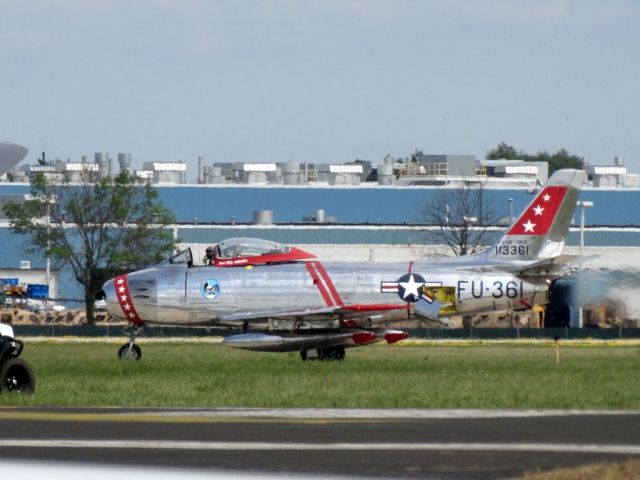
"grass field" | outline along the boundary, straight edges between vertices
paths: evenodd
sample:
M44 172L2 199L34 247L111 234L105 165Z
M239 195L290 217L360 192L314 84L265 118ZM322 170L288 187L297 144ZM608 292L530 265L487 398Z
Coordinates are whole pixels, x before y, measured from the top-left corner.
M32 365L37 377L36 394L32 397L0 394L0 405L165 406L345 407L426 408L549 408L640 409L640 346L564 346L560 365L555 363L555 349L551 343L536 345L481 345L378 346L350 349L344 362L301 362L297 353L272 354L239 351L211 343L143 343L143 359L139 362L118 361L116 357L117 345L101 343L70 343L28 343L22 356Z

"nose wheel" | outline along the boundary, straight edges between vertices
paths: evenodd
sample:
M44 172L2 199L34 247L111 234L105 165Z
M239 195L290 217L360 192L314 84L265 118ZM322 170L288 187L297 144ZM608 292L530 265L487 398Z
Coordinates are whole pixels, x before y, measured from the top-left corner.
M129 342L121 346L118 352L118 358L121 360L133 360L138 361L142 358L142 353L141 349L135 342L136 337L142 334L143 330L143 326L136 326L131 328L126 328L124 332L125 334L129 334L130 338Z
M136 360L136 361L140 360L142 355L141 349L137 344L128 343L121 346L118 352L118 358L121 360Z

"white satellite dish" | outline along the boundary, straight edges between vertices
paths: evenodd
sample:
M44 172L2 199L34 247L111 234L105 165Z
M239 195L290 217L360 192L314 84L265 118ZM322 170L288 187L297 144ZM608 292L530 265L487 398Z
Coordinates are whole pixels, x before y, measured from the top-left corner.
M0 142L0 176L10 170L26 157L28 150L26 147L8 142Z

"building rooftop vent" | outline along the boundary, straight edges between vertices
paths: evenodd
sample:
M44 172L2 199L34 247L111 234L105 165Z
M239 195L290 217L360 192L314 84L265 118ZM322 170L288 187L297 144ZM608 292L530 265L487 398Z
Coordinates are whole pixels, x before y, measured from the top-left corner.
M242 166L242 170L248 172L276 172L276 163L243 163Z
M503 171L507 175L523 174L528 175L538 175L538 167L534 165L502 165L496 167L496 171Z
M46 173L52 173L57 172L57 170L54 166L50 165L33 165L29 166L29 172L41 173L39 172Z
M135 172L135 173L138 178L145 179L152 179L154 174L155 173L151 170L139 170Z
M363 170L362 165L349 165L336 164L329 165L329 173L351 173L362 174Z
M68 162L70 163L61 163L61 170L69 172L74 171L91 171L95 172L99 171L99 165L94 163L74 163Z
M596 175L626 175L627 171L626 167L614 166L589 166L589 173Z
M145 162L143 166L144 170L161 171L182 172L186 172L186 163L182 162Z

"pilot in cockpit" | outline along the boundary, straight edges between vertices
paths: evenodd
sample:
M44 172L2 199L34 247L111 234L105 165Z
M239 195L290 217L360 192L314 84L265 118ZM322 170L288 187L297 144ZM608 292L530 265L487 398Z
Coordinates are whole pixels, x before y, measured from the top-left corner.
M203 263L206 265L213 265L214 263L214 255L215 247L210 246L206 248L205 252L205 256L203 259Z

